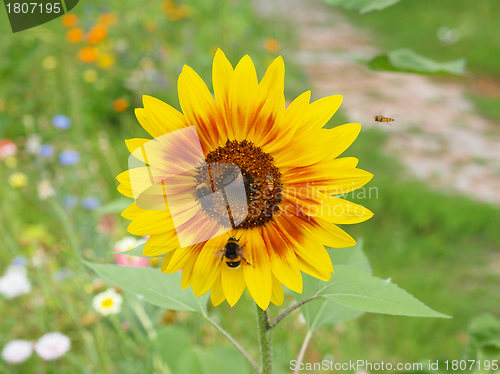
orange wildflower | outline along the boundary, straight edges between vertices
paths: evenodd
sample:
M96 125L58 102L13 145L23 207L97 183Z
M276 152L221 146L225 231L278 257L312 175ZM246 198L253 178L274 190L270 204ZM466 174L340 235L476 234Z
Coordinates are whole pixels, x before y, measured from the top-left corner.
M117 112L122 112L126 110L127 109L129 105L128 101L122 98L117 98L113 103L113 109Z
M281 47L281 45L276 39L272 38L267 38L264 43L264 47L268 52L275 53L279 51Z
M171 13L175 10L175 6L172 0L167 0L162 3L162 9L166 14L170 14Z
M98 18L98 22L103 25L110 26L111 26L117 23L117 16L113 13L108 12L101 14Z
M84 33L82 29L78 28L73 28L68 31L66 35L67 40L71 42L72 43L77 43L83 40Z
M93 47L84 47L79 51L78 56L82 62L86 63L90 63L95 62L98 58L99 54L97 49Z
M86 37L86 42L89 44L93 45L98 43L105 39L108 33L108 28L103 25L100 24L93 26L88 33Z
M191 9L188 5L184 4L182 4L177 8L175 12L178 18L179 17L180 19L184 18L188 18L189 17L191 13Z
M79 20L77 16L71 13L67 13L69 14L65 14L62 18L62 22L64 26L70 28L75 26L78 24Z

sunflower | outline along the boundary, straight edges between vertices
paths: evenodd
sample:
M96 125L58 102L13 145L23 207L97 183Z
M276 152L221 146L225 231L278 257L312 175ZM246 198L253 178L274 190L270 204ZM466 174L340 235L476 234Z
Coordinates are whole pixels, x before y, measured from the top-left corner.
M362 125L352 123L329 129L323 128L341 105L341 95L326 97L310 103L311 92L307 90L286 107L284 92L284 63L281 55L271 63L260 83L250 56L243 57L234 69L221 50L217 50L213 64L213 96L198 74L188 66L184 66L178 81L178 92L182 113L160 100L147 96L142 97L144 108L136 109L136 116L142 126L154 139L129 139L126 144L133 157L143 163L142 167L132 167L117 177L121 194L137 199L122 214L130 223L128 230L132 235L149 236L144 248L144 254L150 256L164 255L162 272L172 273L182 269L182 288L192 287L196 297L211 291L211 301L215 306L226 300L232 306L238 301L246 287L260 308L264 310L272 303L280 306L284 300L283 285L298 293L302 292L302 272L325 281L329 280L333 271L331 260L325 246L339 248L352 246L356 241L336 224L353 224L367 220L373 215L368 209L338 197L365 185L373 175L356 167L359 160L353 157L337 158L354 142ZM228 184L235 186L234 193L226 193ZM145 196L162 198L159 200L141 198Z

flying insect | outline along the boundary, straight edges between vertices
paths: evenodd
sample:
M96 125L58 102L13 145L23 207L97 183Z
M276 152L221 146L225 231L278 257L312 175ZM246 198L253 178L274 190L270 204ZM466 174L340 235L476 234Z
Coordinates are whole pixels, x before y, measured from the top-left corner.
M395 120L395 119L387 117L385 117L381 115L377 115L373 117L376 122L381 122L379 123L386 122L391 126L393 125L389 122L394 122Z

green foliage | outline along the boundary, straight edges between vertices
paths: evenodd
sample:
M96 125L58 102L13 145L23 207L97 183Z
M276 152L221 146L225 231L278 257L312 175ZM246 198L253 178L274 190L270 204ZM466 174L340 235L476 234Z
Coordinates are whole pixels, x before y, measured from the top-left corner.
M408 48L404 48L389 52L385 54L377 56L368 62L368 66L375 70L384 70L404 72L414 73L435 74L439 74L441 73L460 76L465 74L465 68L466 62L464 57L456 60L445 62L438 62L420 55Z
M345 266L337 266L331 280L324 285L322 285L316 294L327 298L347 307L358 310L376 313L422 317L448 317L440 313L434 311L416 299L412 296L389 281L376 278L356 269Z
M161 273L159 269L127 267L114 265L104 265L92 263L84 261L85 264L106 279L114 283L125 290L154 305L167 309L182 311L190 311L205 316L207 312L206 306L208 295L197 297L193 294L192 290L182 290L181 285L181 273L167 274Z
M480 368L479 365L475 365L473 370L471 372L474 374L484 374L496 371L491 367L487 370L484 365L485 360L490 362L497 360L498 365L500 362L500 320L490 314L483 314L473 319L470 324L468 329L469 335L469 342L465 353L465 357L470 360L480 360L483 364Z
M332 300L324 298L310 301L300 307L301 311L304 316L308 328L313 331L325 325L351 320L360 316L365 312L347 307ZM362 248L362 243L358 243L356 246L346 249L328 250L335 268L338 265L346 265L351 266L367 273L371 275L371 268L368 260L364 254ZM323 282L306 274L303 274L303 290L302 294L293 293L296 300L301 301L317 293L318 289Z
M303 275L304 286L302 294L293 294L299 302L311 296L322 296L317 300L313 300L300 307L309 329L313 331L325 325L351 320L360 316L365 312L424 317L448 317L429 308L409 294L388 281L371 276L371 267L362 250L362 242L353 247L348 249L329 250L330 256L334 265L334 273L330 281L324 282L307 275Z
M369 28L375 44L380 48L387 51L410 47L417 53L441 61L454 60L460 57L466 57L469 73L500 78L500 66L495 52L500 44L500 32L498 28L498 14L500 14L500 3L496 0L483 0L473 4L468 0L425 0L411 1L407 0L399 2L383 11L360 15L353 12L346 12L347 17L363 28ZM455 40L440 39L439 34L444 31L455 33Z
M133 201L132 199L124 197L110 201L109 203L108 203L96 209L96 213L100 215L111 214L121 214Z
M322 0L330 5L339 6L345 9L358 11L362 14L377 10L381 10L393 5L401 0Z
M194 373L219 374L230 374L236 372L245 374L249 372L249 366L237 350L232 347L224 346L219 346L209 349L193 343L187 331L178 327L164 327L159 330L155 348L169 368L171 373L188 374Z

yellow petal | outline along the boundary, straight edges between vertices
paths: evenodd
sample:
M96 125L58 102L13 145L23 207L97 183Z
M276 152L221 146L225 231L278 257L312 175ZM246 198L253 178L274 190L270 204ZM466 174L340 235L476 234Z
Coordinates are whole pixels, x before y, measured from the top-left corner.
M229 89L231 78L233 72L233 68L231 64L222 51L219 48L216 52L213 63L212 76L214 91L215 101L221 103L227 103L228 99Z
M259 94L259 102L264 102L270 97L277 95L281 96L284 92L284 87L285 67L283 59L281 56L278 56L268 67L264 76L258 86Z
M333 128L329 130L322 130L327 132L328 135L326 139L330 146L327 156L328 159L333 159L337 157L345 151L352 144L359 134L361 129L361 125L356 123L351 123L338 126Z
M138 148L142 146L146 143L152 140L150 139L138 138L135 138L131 139L125 140L126 146L130 153L132 153Z
M224 126L227 137L234 139L235 137L233 129L230 124L230 120L228 116L229 110L229 90L231 79L233 72L233 67L224 54L219 48L216 52L213 63L212 76L216 109L217 108L221 120L220 126Z
M274 275L273 274L272 281L272 293L271 302L276 305L282 305L284 298L283 285L282 287L281 281L280 283Z
M316 216L336 224L353 224L363 222L367 220L373 216L373 212L362 206L346 200L335 197L329 197L322 194L320 201L319 214Z
M173 251L166 253L163 259L162 265L161 268L161 272L167 272L166 270L175 252L176 251Z
M305 131L316 130L320 130L331 118L336 112L340 106L342 102L342 95L335 95L322 98L310 104L305 115L303 119L302 118L303 125L302 129Z
M310 190L314 186L322 186L317 189L329 196L345 194L361 187L367 183L373 178L373 174L357 168L332 168L326 173L313 173L314 167L309 170L306 168L299 168L302 170L284 173L281 179L284 186L284 193L292 195L301 188Z
M194 245L182 248L177 248L175 251L169 252L166 254L173 253L173 255L167 267L163 271L170 273L174 273L176 271L181 269L185 265L187 261L192 260L192 256L196 259L202 248L202 244Z
M131 184L130 179L129 171L128 170L119 174L116 178L120 183L120 184L117 188L118 191L122 194L127 197L134 198L134 193L133 193Z
M240 141L245 140L251 126L254 122L257 112L256 108L257 106L258 84L256 70L250 57L246 54L237 65L231 78L229 94L229 112L230 124L233 128L236 140Z
M218 237L208 240L199 254L193 272L193 291L196 296L202 295L209 291L221 270L221 265L220 260L221 256L218 252L224 245L227 240L227 235L222 235Z
M144 247L143 251L143 255L148 256L157 256L174 250L179 247L179 245L175 231L172 231L167 233L155 235L150 236L147 241Z
M312 267L324 273L333 272L331 260L328 253L322 243L317 240L311 235L305 235L300 245L296 245L294 249L297 256L299 256Z
M303 285L299 267L293 249L289 248L290 238L284 236L288 233L282 231L279 225L270 225L263 234L265 245L268 250L269 257L273 274L283 285L296 292L301 293ZM278 217L275 221L283 221L285 217Z
M223 291L221 279L220 278L215 280L214 284L211 290L211 294L210 295L212 303L215 307L222 303L225 299L224 291Z
M144 128L155 138L170 132L181 129L187 126L186 120L183 114L168 104L151 96L143 95L143 101L144 109L148 124L148 128Z
M186 259L182 269L181 288L185 289L193 285L193 278L194 268L197 258L196 256L191 256Z
M291 141L297 130L302 123L301 120L304 116L310 100L311 91L306 91L295 99L286 109L284 118L279 137L275 139L275 141L267 143L262 147L265 152L273 154L281 150Z
M247 261L252 265L243 264L244 275L247 286L250 293L257 304L262 310L266 310L270 302L272 291L272 277L269 257L263 240L262 239L261 233L255 230L245 232L246 245L245 250Z
M304 260L299 256L297 256L297 258L299 265L301 271L312 276L321 280L326 281L330 280L332 272L329 272L316 268L306 261Z
M128 227L127 231L134 235L143 236L159 234L169 232L175 230L170 213L166 211L151 211L147 210L141 214L132 221Z
M222 285L224 292L225 297L228 302L231 306L234 306L241 296L246 286L244 274L243 265L236 269L230 268L224 263L221 263L221 275Z
M334 167L335 168L355 168L358 164L359 160L357 158L353 157L346 157L342 158L338 158L325 163L325 167L330 168Z
M217 116L214 99L204 82L194 70L185 65L178 79L178 87L179 99L181 107L189 125L196 125L202 146L205 151L213 149L220 144L221 136L225 140L224 136L225 132L217 126Z
M121 216L128 220L132 221L134 219L138 216L145 211L137 206L135 202L132 202L121 214Z
M283 125L285 113L285 99L283 93L280 94L277 94L270 97L265 102L256 119L254 124L250 128L248 136L251 139L262 147L269 143L279 143L286 147L286 143L281 138L283 134Z
M318 218L314 220L319 224L311 230L315 238L324 245L329 247L336 248L341 248L350 247L356 244L356 241L348 234L337 226L331 223Z

